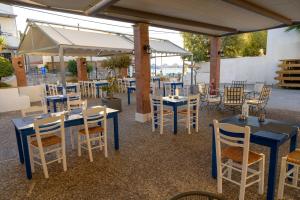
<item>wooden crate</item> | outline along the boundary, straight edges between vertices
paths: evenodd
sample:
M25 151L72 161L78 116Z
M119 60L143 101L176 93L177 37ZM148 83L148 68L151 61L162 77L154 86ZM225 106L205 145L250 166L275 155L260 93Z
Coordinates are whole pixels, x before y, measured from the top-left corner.
M300 59L287 59L285 60L281 60L282 63L278 66L281 68L277 71L276 70L277 75L278 76L274 78L279 81L277 85L281 87L292 88L300 88Z

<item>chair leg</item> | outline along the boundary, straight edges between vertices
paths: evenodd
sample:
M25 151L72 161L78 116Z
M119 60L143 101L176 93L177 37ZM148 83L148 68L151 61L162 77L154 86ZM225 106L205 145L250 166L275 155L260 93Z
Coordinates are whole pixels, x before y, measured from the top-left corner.
M66 146L64 142L62 145L62 153L61 157L62 155L63 166L63 170L66 171L67 171L67 167L66 156Z
M232 179L232 168L230 167L229 166L228 171L227 178ZM230 159L228 164L229 164L231 167L233 163L232 159L231 161Z
M93 162L92 150L91 143L89 136L90 135L85 136L88 137L86 139L87 143L89 156L90 162Z
M152 117L152 132L156 131L155 130L155 120L153 115Z
M294 166L295 171L293 173L293 185L297 187L297 185L299 177L299 166Z
M283 199L284 188L286 176L287 176L286 168L287 166L286 167L287 163L287 157L283 157L281 162L281 166L280 175L279 182L278 195L278 199Z
M108 133L104 132L104 149L105 157L107 158L108 157L108 153L107 140L107 134Z
M44 153L42 148L39 149L41 161L42 165L45 178L49 178L47 165L46 162Z
M262 158L262 159L259 163L259 172L260 170L259 178L260 180L258 186L259 187L258 192L261 195L263 195L264 191L264 176L265 162L265 158L264 154L261 154Z
M58 160L58 163L61 163L61 159L60 150L57 150L56 152L56 156Z
M188 134L191 134L191 124L190 119L191 121L190 117L190 113L189 112L187 116L188 116L187 122L188 128Z
M218 171L217 174L217 192L221 194L222 192L222 175L223 177L222 172L221 166L216 167L218 168L217 171Z
M240 192L239 196L239 200L244 200L246 185L247 170L247 166L245 167L243 167L242 172L241 179Z
M78 148L77 146L78 151L78 155L80 158L81 154L81 137L79 133L77 135L78 140L77 138L78 144L77 142Z
M163 130L164 122L163 116L161 113L160 122L160 134L163 134Z

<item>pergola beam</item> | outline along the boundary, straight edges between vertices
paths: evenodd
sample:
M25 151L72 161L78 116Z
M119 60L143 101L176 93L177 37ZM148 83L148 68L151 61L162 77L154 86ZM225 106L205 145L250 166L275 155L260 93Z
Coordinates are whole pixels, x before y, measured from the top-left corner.
M287 25L291 25L293 24L292 20L284 16L266 8L265 8L253 3L246 0L221 0L227 3L229 3L233 5L249 11L254 12L261 15L272 19L283 23Z
M103 11L114 4L118 2L120 0L101 0L93 6L88 9L85 11L84 12L85 14L89 16L93 16L97 13Z
M110 6L110 7L106 9L108 15L111 14L123 15L145 19L145 21L151 24L151 20L155 20L165 22L183 25L203 28L220 31L229 32L238 32L238 30L234 28L217 25L196 21L190 20L174 17L172 17L164 15L151 13L132 9L115 6Z

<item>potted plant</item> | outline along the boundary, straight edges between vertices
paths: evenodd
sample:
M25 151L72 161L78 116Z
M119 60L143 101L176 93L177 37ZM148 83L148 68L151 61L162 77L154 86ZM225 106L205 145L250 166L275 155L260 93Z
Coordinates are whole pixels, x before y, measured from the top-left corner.
M108 107L122 111L122 102L120 98L118 98L114 97L114 93L118 91L118 85L117 78L118 74L120 74L121 70L125 68L128 68L131 63L131 57L128 55L119 55L117 56L113 56L102 62L101 66L107 69L108 71L107 75L107 79L109 83L107 87L103 87L102 89L107 93L107 96L101 99L103 105L105 105Z

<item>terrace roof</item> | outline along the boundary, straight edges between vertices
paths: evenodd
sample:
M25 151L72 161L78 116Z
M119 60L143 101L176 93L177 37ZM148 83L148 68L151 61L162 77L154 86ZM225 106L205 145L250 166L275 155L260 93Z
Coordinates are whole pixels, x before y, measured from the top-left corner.
M25 35L20 44L18 52L20 54L54 55L57 55L61 46L64 50L64 55L69 56L108 56L116 54L125 54L132 53L134 49L133 39L133 35L123 35L120 33L105 32L100 30L78 27L60 24L55 24L47 22L29 20ZM170 55L191 55L191 53L167 40L155 39L150 39L150 46L153 53L164 53Z
M189 0L185 1L179 0L163 0L159 1L147 0L84 0L67 0L63 1L59 0L0 0L0 2L17 5L27 6L84 15L95 16L95 17L119 20L133 23L140 22L148 23L152 26L167 28L183 31L202 33L207 35L218 36L241 33L292 25L293 24L299 24L300 20L300 1L296 0L203 0Z

